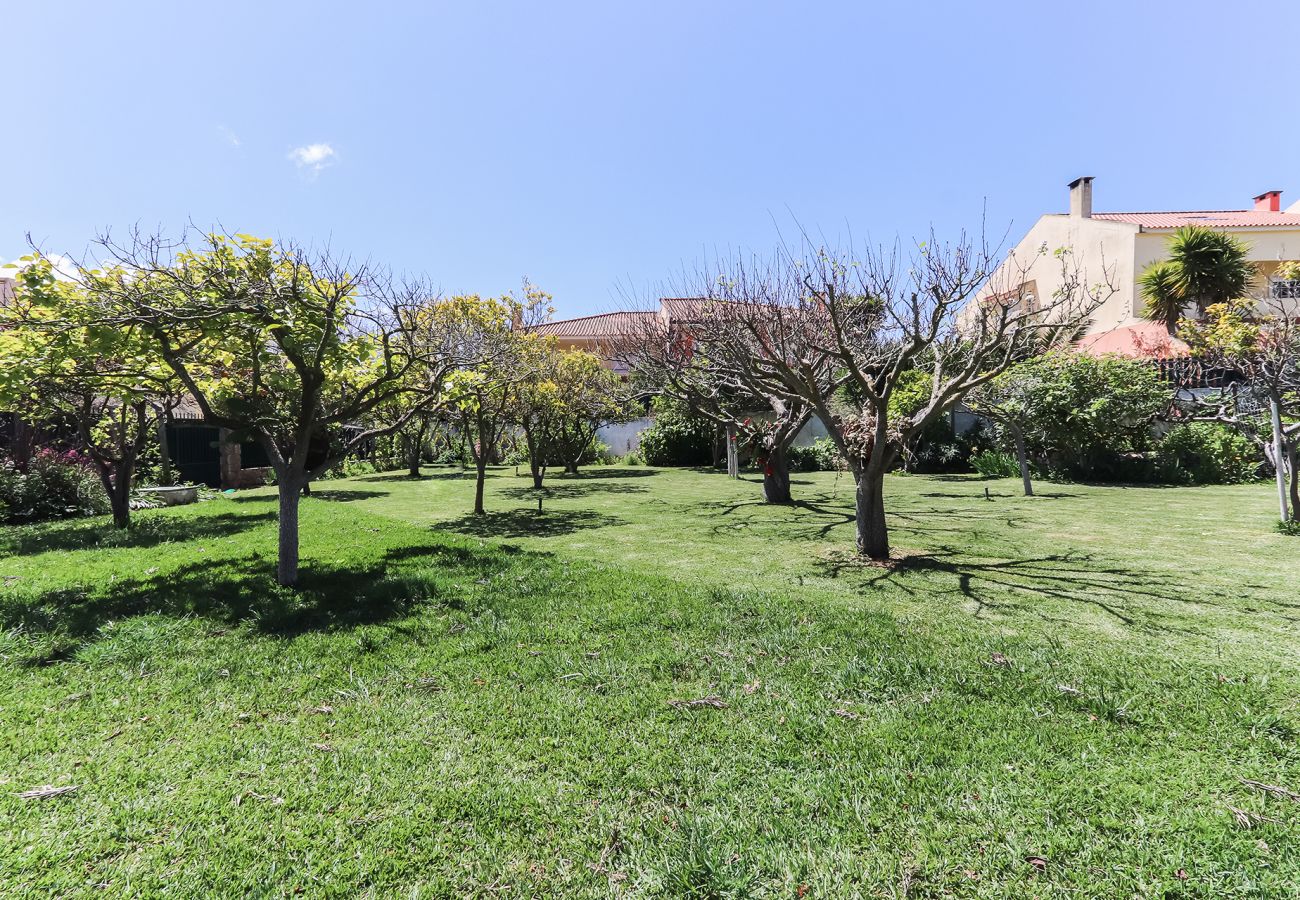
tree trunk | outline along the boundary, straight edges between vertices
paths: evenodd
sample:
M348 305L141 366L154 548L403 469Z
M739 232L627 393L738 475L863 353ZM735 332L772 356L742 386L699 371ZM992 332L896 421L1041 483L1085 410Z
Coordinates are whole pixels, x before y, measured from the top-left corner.
M298 576L299 554L299 508L301 491L307 485L301 477L281 475L278 481L279 507L278 514L278 557L276 575L277 583L284 586L296 587Z
M1271 399L1270 407L1272 426L1273 450L1273 456L1280 511L1280 519L1284 522L1289 521L1288 506L1288 489L1285 470L1286 444L1281 422L1279 400L1275 397Z
M764 466L763 479L764 500L769 503L780 504L791 504L791 500L789 463L785 447L778 446L771 449Z
M124 529L130 527L130 490L132 469L129 463L114 466L96 457L95 464L103 488L109 502L114 527Z
M408 448L408 473L411 478L418 478L420 474L420 466L427 424L422 421L420 426L411 444Z
M857 547L858 553L877 561L888 561L890 552L887 526L884 509L883 478L883 467L879 472L868 468L864 469L858 482L856 492L856 513Z
M474 514L481 515L485 513L484 502L484 490L486 474L486 459L484 456L480 461L476 462L476 486L475 491Z
M544 474L544 470L535 463L530 461L532 481L534 489L541 489L543 486Z
M166 415L160 415L157 422L160 459L160 481L163 486L173 485L173 476L169 444L167 434L167 419Z
M578 463L576 460L566 463L565 468L565 474L575 475L579 474Z
M110 500L115 528L130 528L130 498L131 472L127 467L125 471L119 469Z
M1025 496L1033 496L1033 491L1023 432L1019 427L1012 425L1011 428L1014 438L1018 462Z
M1296 447L1296 442L1300 437L1300 433L1288 440L1286 450L1286 458L1289 471L1289 485L1291 505L1290 514L1292 521L1300 522L1300 448Z

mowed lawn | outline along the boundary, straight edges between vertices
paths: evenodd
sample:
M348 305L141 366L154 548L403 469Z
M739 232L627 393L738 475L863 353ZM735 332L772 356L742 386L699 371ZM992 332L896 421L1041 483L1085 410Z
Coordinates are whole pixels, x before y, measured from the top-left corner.
M468 516L474 481L455 469L428 469L420 480L387 474L323 483L303 506L304 580L296 593L272 585L275 503L269 490L141 515L128 536L87 521L0 531L0 896L727 897L1300 897L1300 539L1273 532L1270 487L1153 488L1040 484L1041 497L1020 498L1013 482L923 476L891 477L887 489L899 563L888 570L852 558L851 479L827 473L797 476L795 508L761 505L756 482L700 472L610 467L552 481L541 500L511 468L492 473L486 517ZM24 800L16 794L43 785L78 787L60 797Z

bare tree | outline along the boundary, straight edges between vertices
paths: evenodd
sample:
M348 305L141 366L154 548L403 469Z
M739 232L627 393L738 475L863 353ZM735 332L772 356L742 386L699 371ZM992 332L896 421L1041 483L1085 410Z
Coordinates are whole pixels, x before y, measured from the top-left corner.
M692 351L709 364L725 358L724 366L744 368L751 383L785 402L805 404L822 420L856 479L857 549L875 561L889 559L890 547L885 513L884 478L916 434L948 411L970 390L987 382L1024 356L1068 341L1112 290L1107 284L1086 285L1069 251L1058 251L1062 275L1057 295L1045 299L1032 296L1025 275L1030 261L1009 260L998 270L999 259L986 245L962 239L951 245L928 242L905 256L898 247L866 249L860 256L806 244L798 252L783 249L772 261L732 258L696 280L693 292L706 312L691 327ZM891 403L900 380L918 368L928 376L929 393L918 407L902 413ZM723 351L731 343L743 345L745 353ZM996 269L998 284L988 284Z
M615 354L645 386L685 403L687 407L725 429L730 460L735 442L755 449L762 467L764 498L769 503L792 503L788 453L796 437L812 417L813 408L803 395L791 391L773 371L772 358L777 357L792 365L803 365L813 391L831 393L837 377L831 358L806 343L810 334L790 305L780 303L773 292L782 284L776 270L755 259L728 267L732 275L745 281L744 285L731 284L726 300L714 293L714 281L704 271L686 283L698 299L672 302L672 313L642 316L615 347Z
M1193 418L1225 424L1254 440L1274 467L1281 521L1300 520L1300 449L1300 423L1286 423L1283 417L1300 414L1300 324L1290 303L1284 298L1268 297L1211 305L1201 322L1186 323L1180 333L1191 349L1198 366L1186 368L1184 372L1218 371L1227 383L1223 387L1195 390L1185 381L1179 397Z

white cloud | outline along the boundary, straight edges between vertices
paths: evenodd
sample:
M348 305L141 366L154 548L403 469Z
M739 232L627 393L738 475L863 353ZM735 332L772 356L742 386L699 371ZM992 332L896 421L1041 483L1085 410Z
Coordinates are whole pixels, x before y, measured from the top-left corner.
M288 158L294 162L301 169L309 169L312 173L317 173L337 161L336 152L329 143L315 143L296 148L288 154Z
M51 253L45 256L51 262L55 279L69 281L76 279L78 270L76 262L70 258L61 254ZM7 279L16 279L19 271L31 265L31 261L20 257L10 260L0 259L0 278ZM32 255L29 250L28 256Z
M231 129L224 125L218 125L218 131L226 142L233 147L237 148L241 146L242 142L238 135Z

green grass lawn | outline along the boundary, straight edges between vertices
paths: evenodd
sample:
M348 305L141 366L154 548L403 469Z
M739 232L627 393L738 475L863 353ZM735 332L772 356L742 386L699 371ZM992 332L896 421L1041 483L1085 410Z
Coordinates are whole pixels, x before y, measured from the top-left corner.
M764 507L756 483L703 472L609 468L551 482L540 512L527 480L500 469L489 482L488 516L468 516L473 478L439 468L418 481L387 474L325 483L303 505L303 589L273 586L274 500L269 490L143 515L127 536L91 520L0 531L0 896L837 897L1300 897L1300 798L1259 784L1300 791L1299 540L1272 531L1269 487L1137 488L1042 484L1039 498L1017 497L1014 482L895 476L887 487L899 564L885 570L852 559L851 481L829 474L796 476L797 507ZM39 785L77 786L76 792L37 801L16 794Z

